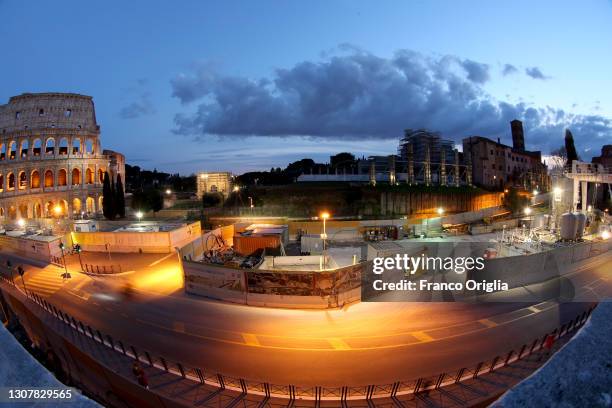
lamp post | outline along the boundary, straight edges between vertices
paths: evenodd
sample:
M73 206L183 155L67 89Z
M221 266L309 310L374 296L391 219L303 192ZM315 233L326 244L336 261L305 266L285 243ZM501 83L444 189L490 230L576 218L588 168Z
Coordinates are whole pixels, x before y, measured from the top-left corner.
M143 213L141 211L137 211L136 214L135 214L139 222L140 220L141 222L142 216L143 218Z
M83 271L83 265L81 255L81 247L78 243L74 245L74 249L77 254L78 255L81 268L81 271Z
M326 221L330 216L331 215L327 212L322 212L321 217L323 221L323 232L321 235L321 237L323 241L323 266L325 270L327 261L326 256L326 242L327 238L326 229Z
M253 214L253 207L254 209L253 198L250 196L248 197L249 201L251 210L251 214Z
M65 247L63 242L60 242L59 247L61 251L62 255L62 258L64 266L65 272L62 276L62 278L67 279L71 277L68 271L65 258L65 254L64 249Z

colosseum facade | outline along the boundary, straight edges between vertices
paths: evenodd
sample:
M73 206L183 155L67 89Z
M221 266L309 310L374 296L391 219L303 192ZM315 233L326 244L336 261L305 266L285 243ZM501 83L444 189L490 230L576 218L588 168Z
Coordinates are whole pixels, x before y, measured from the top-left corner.
M94 216L102 210L102 187L104 174L107 170L114 181L120 173L124 182L125 159L121 154L108 150L101 150L100 137L100 128L96 120L93 97L67 93L27 93L11 97L8 103L0 106L0 219L8 220L56 217L74 218L84 215Z

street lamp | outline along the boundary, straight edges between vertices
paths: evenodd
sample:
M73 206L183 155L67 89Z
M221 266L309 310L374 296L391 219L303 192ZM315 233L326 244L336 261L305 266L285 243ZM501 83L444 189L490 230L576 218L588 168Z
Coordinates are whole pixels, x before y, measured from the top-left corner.
M240 187L238 186L234 186L233 188L233 192L238 192L240 189Z
M539 194L539 191L536 189L533 190L533 195L536 196Z
M136 215L137 219L140 221L142 219L143 215L144 214L140 211L137 211L135 215Z
M526 207L524 210L524 214L526 215L530 215L532 213L532 209L530 207Z
M21 228L24 228L26 224L25 220L23 218L19 218L17 221L17 225Z
M437 210L438 215L442 216L444 213L444 208L440 207Z
M71 278L71 276L69 272L68 271L65 258L65 254L64 250L65 246L63 242L60 241L59 247L61 251L62 255L63 265L64 263L65 272L62 276L62 278L67 279Z
M323 241L323 253L324 269L326 269L326 242L327 238L326 229L326 221L330 216L331 215L327 212L323 212L320 216L322 218L323 222L323 232L321 235L321 237Z
M54 206L53 210L56 216L60 216L62 212L62 207L58 204Z
M172 191L170 189L166 189L166 192L165 190L166 195L171 195Z

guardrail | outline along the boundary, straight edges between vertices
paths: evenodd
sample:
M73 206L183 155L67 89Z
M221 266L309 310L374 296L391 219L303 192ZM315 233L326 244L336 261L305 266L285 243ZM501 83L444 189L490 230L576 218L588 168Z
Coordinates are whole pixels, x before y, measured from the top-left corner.
M82 263L81 266L83 272L93 274L113 274L122 272L122 268L120 264L116 265L96 265L92 264Z
M253 381L212 372L202 368L193 367L158 356L154 356L149 352L124 343L74 318L32 291L24 292L10 279L0 274L0 281L16 288L45 311L79 333L106 347L149 366L195 382L242 393L263 396L266 400L272 397L287 399L291 402L300 399L319 402L327 400L338 400L344 402L354 400L370 400L376 398L394 398L405 395L416 394L439 389L445 386L460 383L500 369L529 356L543 348L546 338L551 334L558 339L580 328L588 319L596 305L592 306L569 322L548 333L504 354L500 354L491 359L482 361L473 366L465 367L455 371L445 372L434 376L422 377L409 381L398 381L390 384L359 386L325 387L320 386L304 387L293 385L282 385Z

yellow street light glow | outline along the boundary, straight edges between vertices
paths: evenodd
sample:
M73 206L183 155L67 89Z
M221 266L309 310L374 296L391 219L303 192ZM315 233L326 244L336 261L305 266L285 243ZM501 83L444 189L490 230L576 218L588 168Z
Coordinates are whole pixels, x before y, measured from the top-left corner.
M25 225L25 220L22 218L21 218L17 220L17 223L19 227L24 227Z
M604 230L601 234L602 239L606 240L610 238L610 232L606 230Z
M539 194L538 190L535 190L534 188L533 193L534 197L535 196Z
M532 209L530 207L526 207L524 210L525 215L530 215L532 213Z
M324 213L320 213L322 214L320 215L322 219L326 220L327 219L331 216L330 215L328 212L322 212Z
M238 186L234 186L233 189L234 192L238 192L240 189L240 187Z
M167 195L169 195L173 192L169 189L165 189L167 190L165 191Z
M442 215L444 213L444 209L441 207L437 209L437 213L440 215Z
M54 206L53 210L57 216L58 215L61 214L62 210L62 208L59 204Z

